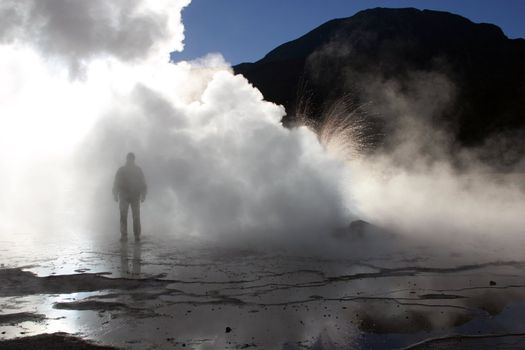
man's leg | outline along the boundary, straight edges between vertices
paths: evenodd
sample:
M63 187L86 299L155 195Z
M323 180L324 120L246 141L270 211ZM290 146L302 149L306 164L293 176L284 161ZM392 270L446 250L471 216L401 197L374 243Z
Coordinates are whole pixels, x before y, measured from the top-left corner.
M119 204L120 212L120 224L121 240L126 240L127 238L127 225L128 209L130 204L129 201L123 198L120 198Z
M141 231L140 214L140 200L138 199L134 199L131 203L133 222L133 228L135 239L136 241L140 240Z

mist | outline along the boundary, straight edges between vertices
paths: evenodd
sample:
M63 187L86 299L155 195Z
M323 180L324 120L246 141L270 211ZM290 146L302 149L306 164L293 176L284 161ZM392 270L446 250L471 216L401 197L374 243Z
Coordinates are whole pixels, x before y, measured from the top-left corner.
M441 69L407 71L403 82L374 73L344 71L345 88L352 92L328 104L319 116L308 115L308 94L304 99L305 109L295 112L268 101L243 75L237 75L219 52L190 61L170 62L169 52L184 49L183 10L190 0L121 0L115 1L15 0L0 2L0 250L3 258L0 270L2 344L37 340L50 347L67 340L128 348L280 348L284 349L405 348L445 341L467 344L497 340L514 344L516 336L522 336L524 219L525 205L524 157L512 166L498 167L486 161L506 152L506 134L496 135L484 144L465 149L454 141L455 124L439 120L445 112L454 117L452 106L461 88ZM116 173L131 151L144 172L148 190L145 202L140 204L142 231L133 226L134 241L119 222L119 205L132 202L111 192ZM312 56L307 69L331 87L325 57L345 60L346 49L333 45ZM289 118L297 123L284 127L282 119ZM139 197L131 205L136 214ZM141 196L145 193L141 175Z
M361 147L354 145L356 139L366 146L367 140L360 138L361 129L354 127L368 117L380 118L385 135L383 143L373 152L362 152L346 159L353 181L347 188L354 204L356 215L381 227L387 228L418 245L432 246L445 252L455 251L481 259L521 259L521 251L515 247L523 242L525 199L524 174L519 162L512 167L502 170L497 162L487 163L488 154L506 153L504 146L488 142L481 146L466 148L458 146L453 140L453 125L440 122L439 117L444 112L455 113L449 109L456 97L457 87L445 74L436 70L424 71L413 71L403 85L393 79L386 79L380 76L369 76L365 80L361 98L368 101L365 113L354 106L342 108L338 120L347 120L339 130L336 144L325 143L328 149L332 148L342 158L340 149L350 149L355 153ZM326 133L321 125L321 134Z
M348 109L331 106L332 123L326 123L320 132L307 126L283 127L284 108L264 100L264 96L243 77L234 73L218 52L191 62L168 62L169 51L183 49L183 26L180 13L189 1L173 1L160 4L152 1L112 2L28 1L8 1L1 4L0 57L1 83L0 126L1 181L0 222L2 235L29 234L39 238L77 234L95 239L112 238L118 230L117 207L110 197L113 177L128 151L136 152L138 164L143 167L150 190L143 211L145 234L154 237L207 237L234 245L270 243L275 246L312 246L321 251L338 246L332 233L359 218L411 240L445 244L454 241L465 247L483 236L499 243L521 238L525 195L517 177L503 177L479 162L472 151L459 150L454 158L449 155L454 146L447 137L447 131L434 126L433 119L455 97L455 86L444 75L433 72L414 72L411 86L400 88L396 82L369 76L365 92L371 114L383 115L387 142L375 152L366 152L366 118L355 113L350 130L332 121ZM336 248L350 253L352 244Z
M135 152L139 166L143 167L150 190L143 211L145 233L151 237L204 236L227 242L264 242L283 243L317 241L337 227L347 225L352 216L341 192L344 164L325 152L314 133L305 127L286 129L280 123L285 109L264 100L262 95L241 76L234 76L228 63L218 53L190 62L167 62L169 48L182 49L183 29L179 14L188 1L172 2L168 8L151 1L113 2L26 1L3 3L1 13L6 20L1 35L2 104L1 109L2 200L0 204L2 235L30 233L38 237L79 234L98 239L116 237L118 206L111 199L112 178L128 152ZM62 20L63 11L78 19L75 23ZM138 28L148 38L136 37Z

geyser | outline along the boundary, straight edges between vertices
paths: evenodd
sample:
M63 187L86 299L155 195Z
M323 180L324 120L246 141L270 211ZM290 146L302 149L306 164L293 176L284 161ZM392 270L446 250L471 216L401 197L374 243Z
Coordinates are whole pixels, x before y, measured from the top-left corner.
M143 208L144 235L201 235L219 237L223 240L297 242L325 236L335 227L345 225L350 218L341 189L344 169L343 164L326 153L314 133L304 127L285 129L280 122L285 110L264 100L263 96L241 76L234 76L228 64L218 55L211 55L194 62L168 63L168 48L182 48L182 26L179 13L188 1L170 2L168 8L153 1L115 2L26 1L2 3L1 18L12 16L1 31L0 69L4 78L1 83L1 182L0 222L2 234L32 233L46 237L77 233L118 238L117 209L111 198L112 177L128 151L135 152L148 180L151 192Z
M303 125L289 129L282 127L283 108L267 101L244 77L233 75L228 63L216 53L191 62L168 63L168 52L184 47L180 11L189 1L75 2L62 0L34 1L3 1L0 10L3 25L0 31L0 160L0 234L8 235L31 233L38 237L79 234L89 237L118 238L118 209L110 196L113 176L127 152L135 152L150 185L150 194L142 210L144 235L198 235L236 244L268 242L293 245L323 241L337 228L346 227L356 216L419 240L440 237L462 241L463 237L489 236L503 243L502 237L520 238L525 194L515 182L503 182L473 162L464 173L456 171L448 158L429 162L423 150L444 153L432 144L443 132L430 129L425 122L449 95L446 83L438 84L441 90L430 89L435 81L447 81L432 74L417 73L413 88L403 95L394 85L370 78L371 110L402 114L406 124L389 129L399 140L377 154L356 157L368 142L366 115L358 114L345 99L331 109L319 136Z

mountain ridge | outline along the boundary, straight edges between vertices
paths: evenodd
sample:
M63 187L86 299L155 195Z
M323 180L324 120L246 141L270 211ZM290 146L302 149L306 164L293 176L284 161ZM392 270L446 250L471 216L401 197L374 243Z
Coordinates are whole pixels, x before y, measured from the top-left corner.
M493 24L473 22L465 17L447 12L432 10L375 8L358 12L354 16L330 20L296 39L278 46L256 62L239 64L233 67L235 72L243 75L262 92L266 99L285 106L287 114L283 121L286 125L297 123L297 115L301 113L301 94L305 87L310 98L309 118L319 121L327 107L343 96L350 94L362 103L370 100L369 86L371 76L377 81L395 81L401 90L410 88L410 77L415 72L426 72L447 77L454 91L452 101L431 119L446 127L457 144L470 147L480 145L501 133L522 133L525 129L525 65L525 39L509 39L500 28ZM378 109L372 112L383 120L395 118L391 115L382 116L383 112Z

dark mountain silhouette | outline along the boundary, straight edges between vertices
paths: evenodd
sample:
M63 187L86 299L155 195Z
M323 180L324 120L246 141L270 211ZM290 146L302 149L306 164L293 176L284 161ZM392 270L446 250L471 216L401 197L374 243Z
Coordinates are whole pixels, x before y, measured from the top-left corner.
M342 96L350 96L356 103L365 103L370 112L370 118L375 118L377 129L383 129L385 135L400 116L383 106L378 108L380 100L377 95L387 82L394 82L398 92L417 94L420 89L437 91L436 100L442 99L441 92L449 97L424 121L445 129L454 145L476 147L493 140L504 139L502 152L506 153L509 147L517 151L522 143L525 126L525 39L508 39L498 26L490 24L476 24L463 17L449 13L429 10L376 8L363 11L351 17L329 21L301 37L277 47L256 63L243 63L234 67L235 72L242 74L263 93L266 99L285 106L288 115L284 119L285 124L293 123L303 113L306 105L308 118L321 119L325 110ZM425 84L414 84L422 75ZM519 155L509 156L508 162L515 161ZM430 93L425 97L432 101L435 94ZM443 85L443 76L447 84Z

